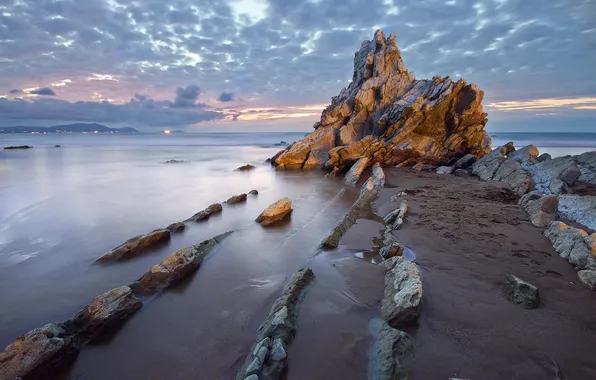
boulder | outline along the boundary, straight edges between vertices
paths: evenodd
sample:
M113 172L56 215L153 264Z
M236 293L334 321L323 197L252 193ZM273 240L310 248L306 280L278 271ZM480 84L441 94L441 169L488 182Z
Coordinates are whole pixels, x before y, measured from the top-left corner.
M596 234L589 235L583 230L569 226L559 220L551 223L549 227L543 234L551 241L556 252L562 257L566 259L572 264L581 269L596 269Z
M436 169L436 173L439 174L451 174L454 172L455 168L454 166L441 166Z
M510 153L515 151L512 141L498 148L497 148L475 162L472 167L472 173L485 181L492 180L495 174Z
M408 378L401 362L413 354L414 347L411 339L405 332L393 328L383 321L380 321L379 326L375 326L373 333L373 343L369 357L369 378L380 380L407 380Z
M556 196L542 196L539 191L533 191L521 197L519 203L526 211L529 214L532 224L537 227L548 227L555 219L558 207L558 201Z
M230 204L234 204L244 202L247 200L247 194L245 193L237 195L236 195L229 198L225 203Z
M216 203L209 206L205 209L197 213L190 218L185 221L190 221L199 222L204 221L210 218L210 216L221 212L223 208L221 204L217 203Z
M410 159L411 165L420 162L445 163L466 154L481 156L490 152L490 141L484 129L487 120L482 108L483 92L476 86L461 80L455 82L448 78L435 77L430 80L416 80L413 74L408 71L402 59L393 34L388 37L381 31L377 30L372 41L364 41L355 56L352 82L333 98L330 105L322 112L320 120L314 126L314 131L272 159L272 163L281 169L313 168L321 166L321 154L327 153L329 158L324 166L329 169L351 165L360 158L366 157L385 166L392 166Z
M142 307L143 303L134 295L130 287L125 286L114 289L99 296L95 297L93 301L77 314L71 321L73 325L79 333L79 337L83 343L87 343L100 334L106 329L116 326L129 316Z
M596 290L596 271L594 270L582 270L578 271L578 276L581 282L591 290Z
M531 177L523 167L521 162L515 159L509 158L502 163L492 177L493 180L500 181L509 184L514 192L519 196L523 195L534 188L534 183Z
M34 147L26 145L22 145L20 146L8 146L4 147L5 150L9 150L24 149L30 149Z
M292 342L296 333L299 308L299 303L303 297L307 288L314 280L315 276L311 269L305 268L298 271L286 282L282 294L275 302L270 311L268 316L258 329L256 341L252 347L236 377L237 380L243 380L248 378L274 380L281 379L287 360L287 348Z
M184 222L178 222L168 225L166 228L167 231L170 231L170 233L175 233L180 232L185 230L186 226Z
M355 186L360 178L363 172L368 166L370 162L370 158L366 157L363 157L356 162L350 169L346 175L344 180L347 185Z
M20 336L0 353L0 379L13 380L44 380L52 377L65 368L75 359L78 354L82 344L76 333L65 323L52 323L30 331L24 335Z
M422 284L418 267L413 263L400 256L397 256L383 262L385 269L385 283L384 296L382 302L382 311L383 319L391 326L395 328L400 326L417 322L419 315L420 302L422 297Z
M254 189L248 192L250 193L247 194L254 195L258 195L258 190Z
M218 235L199 244L177 250L160 263L154 266L139 279L129 286L137 294L154 294L159 292L166 288L176 281L181 279L196 270L201 264L207 255L224 239L233 232L228 230L228 232Z
M166 242L170 239L170 231L166 229L158 229L147 234L134 237L128 240L119 246L108 252L98 259L97 262L102 263L130 258L149 249Z
M470 167L475 163L477 159L476 155L472 154L467 154L456 161L455 166L454 164L455 169L466 169Z
M271 205L262 212L255 220L263 226L267 226L280 221L284 219L290 215L292 211L292 202L290 198L284 197Z
M234 170L237 171L247 171L251 170L255 168L255 166L248 164L241 166Z
M589 151L591 152L586 152L579 155L575 156L574 157L575 162L582 167L589 169L593 171L596 171L596 151Z
M539 289L531 284L522 280L514 275L509 274L506 279L506 291L507 299L514 304L522 307L526 309L530 309L537 308L540 303Z
M560 214L569 220L580 224L592 230L596 230L596 196L563 195L558 196Z
M529 145L514 151L508 155L508 159L515 160L519 162L524 166L532 165L538 162L537 158L539 155L539 151L535 145Z
M545 194L553 194L557 195L569 192L569 186L573 186L581 174L580 169L572 156L565 156L543 161L526 167L536 185L536 189Z

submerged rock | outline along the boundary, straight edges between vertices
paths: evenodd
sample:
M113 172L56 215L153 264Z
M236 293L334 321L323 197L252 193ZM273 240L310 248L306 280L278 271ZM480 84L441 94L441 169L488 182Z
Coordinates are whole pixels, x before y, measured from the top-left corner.
M103 263L111 261L115 261L130 258L151 248L168 241L170 238L170 231L166 229L158 229L147 234L134 237L128 240L119 246L108 252L98 259L97 262Z
M353 76L351 83L332 99L331 104L323 111L320 121L314 125L315 130L271 160L278 168L289 169L310 168L323 165L330 170L336 167L349 167L362 157L366 157L385 166L393 166L409 159L412 164L419 162L445 163L452 159L469 153L480 157L490 151L490 141L484 129L487 120L481 104L483 93L479 88L462 80L455 82L448 78L436 77L430 80L416 80L408 70L403 62L393 34L387 37L378 29L372 41L364 41L359 51L355 54ZM314 154L318 158L311 163L306 164Z
M581 270L579 271L578 272L578 276L582 283L586 286L591 290L596 290L596 271L592 270Z
M116 288L97 297L74 317L71 322L76 328L83 343L87 343L97 336L104 330L120 324L123 320L142 307L142 303L133 293L130 287L126 286Z
M349 170L345 177L345 183L352 186L356 185L366 167L368 167L370 160L368 157L363 157L356 162Z
M308 285L314 280L315 276L311 269L306 268L298 271L288 280L284 287L283 293L275 302L271 309L267 318L259 328L255 344L251 348L243 365L236 376L237 380L253 379L272 380L280 379L285 368L287 359L287 348L293 340L296 334L299 305Z
M255 168L255 166L248 164L241 166L234 170L237 171L247 171L251 170Z
M271 205L260 214L255 220L257 222L264 226L267 226L280 221L284 219L290 215L292 211L292 200L286 197L279 200Z
M369 366L368 371L369 375L368 379L385 380L407 380L408 378L401 361L413 354L414 347L411 339L405 332L393 328L383 321L380 321L380 326L374 331L373 344L369 359Z
M51 377L68 366L77 357L82 344L76 333L65 323L52 323L30 331L24 335L20 336L0 353L0 379L13 380L21 379L26 380L44 380Z
M244 202L247 200L247 194L245 193L237 195L236 195L229 198L225 203L230 204L232 204Z
M208 254L224 239L233 232L228 230L228 232L218 235L199 244L177 250L160 263L154 266L139 279L129 286L137 294L154 294L159 292L197 269Z
M400 256L397 256L383 262L385 269L385 285L384 296L382 302L382 311L383 319L391 326L395 328L400 326L417 322L419 315L420 302L422 297L422 284L418 267L413 263Z
M8 146L4 147L5 150L9 150L24 149L30 149L34 147L26 145L22 145L20 146Z
M539 289L531 284L522 280L514 275L508 274L506 281L506 292L508 300L514 304L527 309L537 308L540 303Z
M190 218L185 221L193 221L198 222L206 220L210 218L210 216L221 212L223 209L222 205L218 203L216 203L209 206L205 209L197 213Z

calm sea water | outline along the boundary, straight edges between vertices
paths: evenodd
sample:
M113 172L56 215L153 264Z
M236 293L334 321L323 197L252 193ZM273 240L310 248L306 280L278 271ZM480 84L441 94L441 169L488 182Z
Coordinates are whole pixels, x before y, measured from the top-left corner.
M324 180L322 171L277 172L263 161L281 149L274 143L298 141L305 133L213 133L192 135L24 135L0 135L0 146L28 144L35 148L27 150L0 151L0 348L17 336L46 323L71 317L95 296L116 287L130 283L173 251L231 229L236 231L194 278L148 304L114 336L106 341L86 348L65 378L89 379L128 378L183 379L201 374L206 379L230 378L254 338L254 333L286 278L311 258L319 242L356 197L358 191L342 193L341 178ZM245 204L225 207L223 213L205 223L194 225L167 245L132 260L108 266L92 265L100 255L131 237L187 218L210 204L256 188L260 193ZM596 135L536 134L495 134L494 147L513 139L518 147L530 143L555 156L596 149ZM323 283L334 284L328 291L338 295L335 301L321 300L319 312L342 319L357 318L367 321L377 314L374 308L365 316L346 316L338 305L349 300L336 274L335 264L322 254L311 263ZM283 196L293 198L295 210L290 221L275 228L264 229L252 222L262 209ZM234 172L235 168L248 162L258 168L249 172ZM366 366L365 352L354 352L352 361L365 360L360 365ZM368 332L365 326L362 331L351 331L357 337L368 340ZM181 160L185 163L167 164L166 160ZM333 260L341 259L341 254L335 253Z

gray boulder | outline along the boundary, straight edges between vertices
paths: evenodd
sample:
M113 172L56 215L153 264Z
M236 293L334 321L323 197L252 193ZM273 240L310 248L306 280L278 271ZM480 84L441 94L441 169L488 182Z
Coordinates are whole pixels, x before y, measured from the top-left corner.
M569 156L565 156L539 162L526 168L534 181L536 185L536 189L545 194L553 194L557 195L569 192L569 186L573 186L581 174L580 170L573 157Z
M292 200L286 197L279 200L271 205L260 214L255 220L257 222L264 226L267 226L280 221L284 219L290 215L292 211Z
M108 252L98 259L97 262L102 263L130 258L151 248L168 241L170 238L170 231L166 229L158 229L147 234L134 237L128 240L119 246Z
M596 290L596 271L592 270L581 270L579 271L578 272L578 276L582 283L586 286L591 290Z
M513 142L506 143L507 144L495 149L475 162L472 167L472 173L485 181L491 180L501 165L507 158L508 154L515 151Z
M185 230L186 226L184 222L175 222L177 223L173 223L166 227L166 230L171 232L172 233L176 233Z
M458 177L469 177L470 175L470 174L467 170L463 169L455 169L455 170L453 174Z
M402 257L397 256L383 262L385 269L385 283L384 296L382 302L382 311L383 319L391 326L395 328L404 325L414 323L418 320L419 314L420 303L422 296L422 284L419 271L416 264L408 261Z
M363 157L358 160L350 169L346 174L344 180L347 185L355 186L360 178L363 172L368 166L370 162L370 157Z
M529 214L532 224L537 227L547 227L554 221L558 206L558 201L556 196L542 196L539 191L533 191L521 197L519 203L526 211Z
M477 159L476 155L472 154L467 154L458 160L454 165L456 169L466 169L472 166L477 160Z
M369 379L384 380L405 380L409 378L403 367L402 361L412 355L414 348L411 338L405 332L393 328L383 321L373 321L376 325L373 332L373 343L369 357L369 367L368 369Z
M204 221L208 219L213 215L222 212L223 208L221 204L217 203L216 203L209 206L205 209L197 213L185 221L190 221L199 222Z
M519 162L524 166L532 165L538 162L537 158L539 155L539 151L535 145L529 145L512 152L508 155L508 159L515 160Z
M561 195L558 197L559 205L559 210L560 214L569 220L576 222L592 230L596 230L596 196Z
M512 189L519 197L531 190L534 186L533 180L523 167L520 161L513 159L506 159L499 167L491 179L502 182L507 183L512 187Z
M436 169L436 173L439 174L452 174L455 169L453 166L441 166Z
M540 303L539 289L531 284L522 280L514 275L508 274L506 281L506 292L508 300L514 304L527 309L537 308Z
M586 152L576 156L574 156L574 160L582 167L596 171L596 151L589 151L591 152Z
M207 255L224 239L233 232L228 230L228 232L218 235L199 244L177 250L160 263L154 266L140 278L129 287L137 294L153 294L157 293L196 270L201 264Z
M244 202L247 200L247 194L245 193L237 195L236 195L229 198L225 203L230 204L234 204Z

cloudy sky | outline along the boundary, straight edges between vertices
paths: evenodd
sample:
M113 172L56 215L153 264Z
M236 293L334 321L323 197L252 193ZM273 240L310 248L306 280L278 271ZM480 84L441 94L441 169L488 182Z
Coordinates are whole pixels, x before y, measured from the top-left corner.
M215 130L309 130L324 106L351 79L354 54L363 39L371 39L376 28L395 33L406 64L419 80L438 74L477 83L484 91L490 130L596 131L596 0L161 0L0 0L0 126L25 125L50 125L67 122L97 122L112 126L131 126L146 130L183 129L190 131Z

